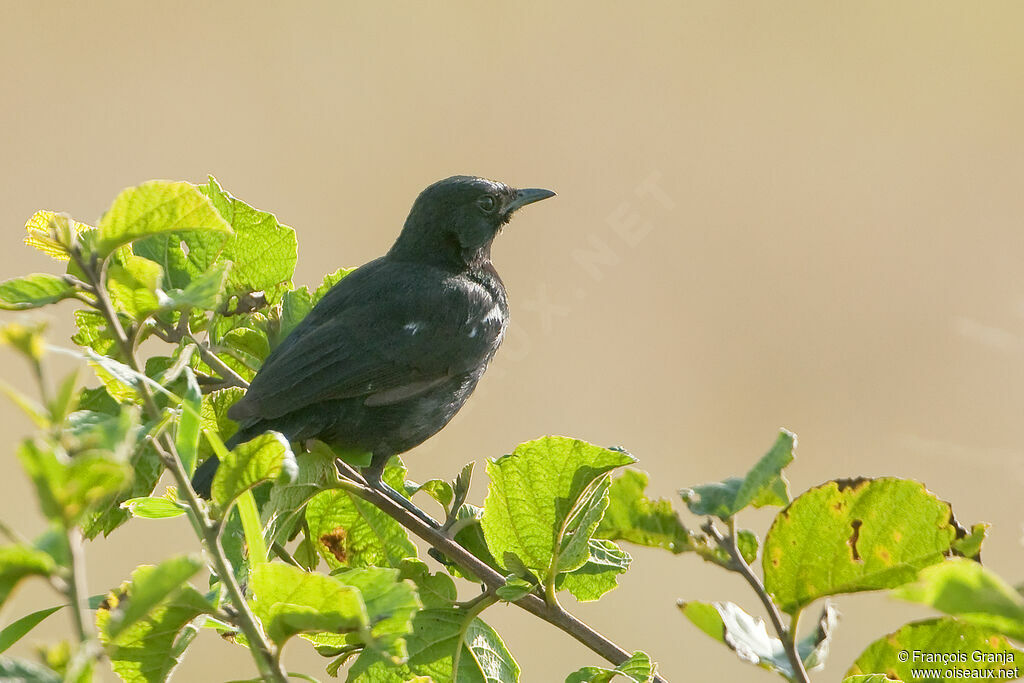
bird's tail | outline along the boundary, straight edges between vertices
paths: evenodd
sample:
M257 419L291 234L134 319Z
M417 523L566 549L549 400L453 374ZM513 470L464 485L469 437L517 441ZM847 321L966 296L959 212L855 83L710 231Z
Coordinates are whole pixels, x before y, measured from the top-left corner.
M199 496L206 499L211 497L212 482L220 462L216 455L212 455L196 469L191 481L192 487Z
M207 499L211 498L211 490L213 480L220 463L219 459L216 454L211 454L196 470L192 478L191 483L193 490L201 497ZM229 451L240 443L241 430L225 442L225 446Z

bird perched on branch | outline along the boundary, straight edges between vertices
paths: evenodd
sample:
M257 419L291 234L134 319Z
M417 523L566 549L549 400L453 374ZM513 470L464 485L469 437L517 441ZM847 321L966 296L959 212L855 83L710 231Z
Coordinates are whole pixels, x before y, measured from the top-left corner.
M227 443L230 448L272 429L295 441L315 438L341 448L373 453L371 464L362 471L370 486L389 490L380 477L389 458L417 446L443 428L467 401L503 339L509 313L505 288L491 262L491 241L520 207L555 195L546 189L519 189L478 177L454 176L428 186L417 198L397 240L387 254L362 266L338 282L270 355L252 381L244 397L229 409L228 414L241 428ZM192 481L196 491L207 496L219 461L215 455L200 465Z

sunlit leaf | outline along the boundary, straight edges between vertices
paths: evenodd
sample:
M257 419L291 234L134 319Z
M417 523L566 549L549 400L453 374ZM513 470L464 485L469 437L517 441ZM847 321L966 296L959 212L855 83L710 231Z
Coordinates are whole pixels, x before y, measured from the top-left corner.
M614 679L619 678L625 681L633 681L637 683L645 683L651 680L656 668L649 656L645 652L636 651L626 661L612 669L594 666L584 667L571 674L565 679L565 683L608 683Z
M857 659L846 675L869 674L885 674L908 682L922 680L913 672L923 669L934 671L935 680L959 679L965 671L977 672L973 677L982 678L990 671L992 679L1004 679L1019 676L1019 668L1024 661L1024 653L1010 645L1005 638L988 629L946 617L910 623L872 643Z
M765 539L763 561L765 587L774 597L780 608L791 613L823 596L895 587L914 579L919 569L938 562L950 553L958 530L949 505L937 498L917 482L892 478L831 481L804 493L777 516Z
M552 436L521 444L512 454L488 463L487 470L491 480L481 523L488 547L498 561L506 568L521 565L531 570L548 571L553 562L557 563L573 519L585 520L588 526L593 522L593 516L574 516L581 501L592 485L609 471L636 461L631 456L622 452L603 448L578 440Z
M91 227L73 220L65 214L58 213L51 211L37 211L28 221L25 226L26 234L24 243L59 261L66 261L70 258L67 247L72 239Z
M4 603L21 580L31 576L49 577L56 570L57 566L52 556L42 550L21 544L0 546L0 606Z
M0 653L4 652L33 629L46 618L55 612L63 608L63 605L56 606L36 611L18 619L5 627L0 632Z
M768 505L786 505L790 501L787 482L781 471L793 460L793 451L796 446L796 435L783 429L773 446L743 478L732 477L721 482L696 486L680 491L681 495L692 513L700 516L713 515L723 519L728 519L747 506L760 507Z
M519 667L496 632L479 618L467 622L466 613L456 609L426 609L417 613L413 621L413 631L406 639L409 657L406 664L397 666L376 651L365 650L351 667L347 680L351 683L403 683L417 676L427 676L436 683L450 683L456 680L460 683L509 683L519 680ZM457 678L452 676L456 649L460 649Z
M4 281L0 285L0 309L17 310L36 308L57 302L75 296L75 289L62 278L54 275L37 273Z
M133 517L152 519L161 519L177 517L185 514L185 510L177 503L164 497L140 497L127 499L120 504L122 508L127 509Z
M647 497L644 492L648 482L646 473L633 469L625 469L619 476L613 479L610 491L610 504L594 537L611 540L623 540L640 545L663 548L677 554L692 549L692 535L681 522L677 513L673 510L670 502L664 499L654 500Z
M325 631L330 632L357 631L369 628L369 618L359 589L343 584L333 577L309 572L281 563L263 563L252 567L251 578L254 612L265 626L269 638L279 645L291 637L300 633Z
M296 469L295 457L287 440L278 432L267 432L236 447L221 462L213 481L211 489L212 500L223 509L244 491L264 481L271 481L283 475L289 478L294 477Z
M132 601L136 583L142 584L155 568L141 567L132 574L132 581L107 597L106 603L96 611L96 624L99 635L115 672L125 683L162 683L170 677L184 653L184 647L194 636L194 631L187 627L195 618L212 611L212 607L202 595L188 584L183 585L151 608L144 616L125 628L114 639L109 635L108 626L112 610L117 610L123 600Z
M185 182L152 181L124 190L98 224L98 238L96 247L100 256L106 256L119 246L158 233L197 231L221 233L223 242L231 233L231 227L221 216L210 201L194 186Z
M111 610L105 626L105 636L113 641L144 617L168 596L182 588L186 581L196 574L204 564L198 556L179 555L163 561L160 565L140 567L133 573L132 586L130 592L130 600L122 600L117 608Z
M924 568L915 582L899 587L892 592L895 596L909 601L921 603L975 625L995 631L1020 641L1024 641L1024 598L997 575L977 562L961 558L956 558Z

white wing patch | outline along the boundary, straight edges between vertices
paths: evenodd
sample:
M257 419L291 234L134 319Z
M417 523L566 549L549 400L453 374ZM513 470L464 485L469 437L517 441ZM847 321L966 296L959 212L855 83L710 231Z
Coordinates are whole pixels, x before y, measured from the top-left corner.
M406 324L402 327L406 331L411 335L416 335L423 327L423 323L415 321Z
M496 303L486 315L483 320L484 325L491 323L498 322L502 321L502 312L500 306Z

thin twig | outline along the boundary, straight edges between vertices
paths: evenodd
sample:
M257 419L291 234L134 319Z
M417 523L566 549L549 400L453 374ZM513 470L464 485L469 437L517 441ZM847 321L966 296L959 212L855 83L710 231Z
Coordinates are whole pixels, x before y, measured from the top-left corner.
M505 585L505 579L501 574L468 551L440 530L432 527L382 493L355 481L349 481L345 488L379 508L451 560L464 571L476 577L485 585L488 594L493 594L499 588ZM517 600L514 604L560 629L614 665L619 665L628 659L631 654L557 605L549 604L535 594L529 594ZM656 673L652 680L657 683L667 683L665 678Z
M237 613L237 624L246 637L258 668L265 680L287 683L287 676L278 660L275 648L266 637L258 621L252 612L236 579L218 536L218 529L209 518L203 505L190 485L189 477L176 450L174 441L165 433L153 444L176 482L179 492L196 518L207 551ZM137 372L143 373L130 342L103 285L105 261L97 263L95 257L88 264L77 249L72 251L72 256L89 279L97 298L97 303L117 341L119 347L130 367ZM140 381L138 388L150 417L159 420L161 413L148 386Z
M787 627L784 623L780 612L760 580L743 557L738 547L738 542L734 518L728 519L729 535L725 538L709 518L701 528L716 541L719 547L726 551L732 560L731 569L742 575L758 596L769 616L774 628L782 643L795 675L795 683L811 683L795 644L796 634L795 630L796 622L792 624L793 628Z
M70 560L69 575L65 583L67 597L72 609L72 621L80 644L84 644L90 639L89 630L82 606L82 602L87 594L85 586L84 569L82 554L82 539L81 532L76 526L67 530L66 537Z
M190 333L186 333L185 337L192 341L198 348L201 358L214 370L219 373L224 380L224 384L228 386L235 386L248 389L249 383L236 372L222 361L205 343L200 342Z

